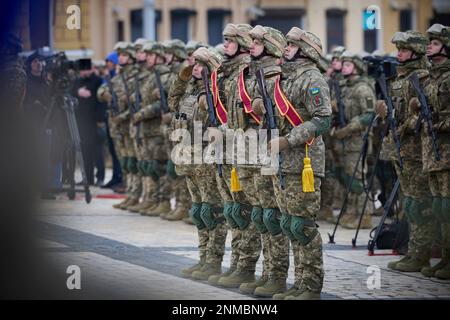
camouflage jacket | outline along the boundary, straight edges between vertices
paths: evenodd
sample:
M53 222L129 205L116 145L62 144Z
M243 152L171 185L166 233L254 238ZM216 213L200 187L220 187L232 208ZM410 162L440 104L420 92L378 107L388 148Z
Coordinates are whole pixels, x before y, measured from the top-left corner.
M422 154L424 171L427 172L446 170L450 170L450 60L438 65L431 66L430 72L431 80L425 89L425 93L428 98L429 105L432 109L433 115L433 127L437 136L441 159L440 161L436 161L432 144L432 140L429 134L425 122L422 126L421 139L422 137Z
M325 146L321 136L323 131L317 129L316 121L323 122L330 122L331 114L330 95L328 85L325 78L320 72L315 63L308 59L301 59L291 62L286 62L282 66L283 75L281 85L284 93L304 122L295 128L286 118L281 118L278 124L281 135L287 137L290 147L282 152L283 161L282 166L284 172L300 174L303 168L303 160L305 156L305 142L314 137L316 138L308 148L308 152L315 176L324 177L325 173Z
M170 76L170 70L168 66L164 65L157 65L149 69L150 74L142 88L142 100L143 106L137 114L142 120L142 126L141 133L143 137L149 137L160 136L162 135L161 128L161 101L155 93L158 88L156 81L155 71L159 72L162 85L165 92L168 92Z
M374 84L368 80L368 78L361 76L356 76L355 78L343 80L342 93L341 99L345 107L345 118L347 126L351 131L351 135L343 139L346 152L360 152L363 144L363 138L366 128L370 123L374 110L374 105L376 98Z
M409 103L411 99L418 96L410 82L409 78L413 72L417 74L423 89L425 82L429 81L429 73L427 69L427 64L425 56L423 59L402 64L397 67L397 76L389 82L390 95L393 103L395 118L397 122L398 130L397 130L400 141L400 153L403 159L422 161L421 145L420 136L414 134L414 129L419 115L410 110ZM391 150L395 150L393 141L392 134L389 134L382 144L385 149L384 143ZM395 155L391 160L398 160Z
M130 101L134 106L134 110L130 107L131 113L140 111L144 105L143 102L143 89L144 85L150 76L151 75L150 71L146 68L145 64L137 66L138 71L131 80L133 85L132 86L133 90L131 93ZM135 139L137 132L137 126L130 122L130 136ZM140 102L139 106L135 105L136 101L136 96L138 93L140 96ZM138 86L139 88L139 92L137 92Z

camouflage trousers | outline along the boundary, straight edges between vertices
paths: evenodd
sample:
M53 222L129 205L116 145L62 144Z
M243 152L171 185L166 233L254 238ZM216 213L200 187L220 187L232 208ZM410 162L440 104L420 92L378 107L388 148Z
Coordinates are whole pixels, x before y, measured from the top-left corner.
M321 206L321 207L325 207L334 208L334 201L335 197L333 196L337 186L336 181L333 174L333 154L329 147L326 144L326 153L325 172L325 176L322 180ZM330 141L328 139L324 141Z
M186 175L186 182L193 204L209 203L212 206L219 207L223 207L217 187L212 165L196 165L191 175ZM203 234L202 238L199 237L199 251L206 250L206 263L211 264L220 265L222 262L225 249L225 242L228 228L225 222L221 220L213 230L208 230L204 227L198 231ZM206 241L206 233L208 238Z
M358 165L355 176L353 185L358 187L356 188L361 188L359 192L354 192L352 188L348 196L347 203L347 208L346 215L359 216L362 210L364 199L364 194L362 188L362 177L365 172L362 172L362 167L361 162ZM345 154L344 173L348 177L348 181L350 181L358 161L359 152L349 152ZM347 185L342 185L341 183L342 188L347 192Z
M235 201L233 197L235 195L231 191L230 181L231 179L231 172L232 166L223 163L221 170L222 176L220 176L217 169L215 174L217 186L220 196L222 200L222 203L230 205ZM240 255L239 247L240 247L242 239L242 234L241 230L237 227L232 227L227 221L228 227L231 231L232 238L231 243L231 249L230 268L237 268L238 263Z
M285 187L283 191L280 187L279 176L272 176L273 185L278 205L283 214L282 220L286 221L286 223L282 222L283 230L290 238L294 256L295 280L295 285L300 288L306 288L311 291L316 292L321 292L323 284L324 273L323 264L322 241L321 236L314 222L317 218L320 207L321 197L321 178L315 177L314 182L315 192L309 193L302 192L302 180L300 175L296 174L286 174L285 179ZM304 222L299 231L292 222L297 217L301 217ZM301 241L294 235L294 231L302 233L309 241ZM310 222L309 226L306 222Z
M139 199L141 195L142 191L142 184L140 175L136 173L130 172L129 170L125 170L128 171L127 176L127 192L128 196L134 199ZM136 149L135 140L131 136L129 130L124 136L125 156L129 159L133 158L137 158L138 150Z
M429 173L429 185L433 198L432 211L435 218L435 236L434 240L443 250L443 254L450 255L450 170L444 170L446 171L433 172Z
M436 220L432 213L432 195L428 183L428 175L422 171L422 162L409 159L403 159L403 171L396 160L395 165L395 169L400 182L401 189L404 195L404 201L403 210L408 219L410 233L410 237L408 247L408 254L412 256L424 256L429 255L433 244L434 235L436 227Z

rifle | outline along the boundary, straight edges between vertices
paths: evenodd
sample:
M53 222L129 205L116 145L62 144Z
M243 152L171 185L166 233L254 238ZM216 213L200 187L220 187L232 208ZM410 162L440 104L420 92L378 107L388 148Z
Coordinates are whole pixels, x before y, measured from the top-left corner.
M421 107L420 108L420 114L419 118L416 123L415 130L416 135L419 134L420 129L422 120L425 120L427 124L428 133L431 137L436 161L440 161L440 152L439 147L437 143L437 137L435 132L433 128L432 116L432 112L427 102L427 100L420 85L418 77L416 73L413 73L409 79L415 90L417 92Z
M165 93L161 80L160 74L158 70L155 70L155 77L157 86L159 91L161 103L161 109L163 114L165 114L169 112L169 110Z
M214 127L218 127L218 121L215 113L215 109L209 83L209 76L208 72L206 68L203 68L202 73L202 79L204 84L206 96L206 99L208 107L209 122L209 126ZM222 164L220 163L220 159L218 159L218 173L221 178L222 176ZM215 154L216 152L217 157L219 157L219 148L216 147Z
M138 74L136 74L135 77L135 103L131 110L133 115L140 110L141 98L141 96L140 87ZM136 125L136 144L141 145L140 133L141 123L142 122L138 122Z
M263 103L266 110L267 119L268 127L268 141L270 141L270 136L271 130L277 129L277 126L274 114L274 107L272 102L267 91L264 72L262 68L259 68L256 73L257 82L263 98ZM284 176L282 173L282 155L280 151L278 158L279 162L278 167L278 174L280 182L280 186L283 191L284 189Z
M112 97L110 108L111 108L112 116L116 116L119 112L118 102L118 98L117 95L114 90L111 81L111 77L108 75L105 79Z

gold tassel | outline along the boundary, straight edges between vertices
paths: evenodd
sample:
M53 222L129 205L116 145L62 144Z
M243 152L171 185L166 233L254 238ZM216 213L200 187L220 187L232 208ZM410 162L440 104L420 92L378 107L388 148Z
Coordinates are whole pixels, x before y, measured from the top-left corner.
M308 156L308 146L306 143L306 155L303 162L304 162L304 167L302 173L302 188L304 193L310 193L315 192L314 185L314 175L312 167L310 158Z
M234 166L231 171L231 182L230 180L231 188L231 192L238 192L242 190L240 184L236 169Z

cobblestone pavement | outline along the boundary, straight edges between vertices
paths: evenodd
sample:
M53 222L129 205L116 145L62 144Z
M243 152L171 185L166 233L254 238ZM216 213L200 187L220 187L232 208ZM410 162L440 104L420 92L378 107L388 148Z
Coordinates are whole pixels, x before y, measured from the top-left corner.
M93 188L94 198L92 203L88 205L80 198L70 201L62 197L54 201L44 201L36 216L38 222L40 235L40 246L49 259L64 270L70 265L80 266L82 291L91 291L114 292L116 297L142 299L253 299L251 295L243 295L237 290L230 290L212 286L207 283L185 279L179 276L182 269L195 263L198 257L196 245L197 237L194 226L188 225L182 222L169 222L156 217L150 217L111 208L118 200L95 198L100 193L105 193L104 190ZM338 228L335 239L336 244L328 244L327 233L332 231L333 225L319 222L324 244L324 255L325 277L322 299L450 299L450 282L425 277L418 273L403 273L386 269L387 262L400 257L389 255L368 256L366 248L369 230L362 230L359 235L356 249L352 248L351 241L355 231ZM229 233L223 266L225 271L229 264L231 236ZM293 284L293 260L291 255L291 267L289 271L288 283ZM261 274L261 261L258 261L257 274ZM379 250L378 254L388 254L391 252Z

